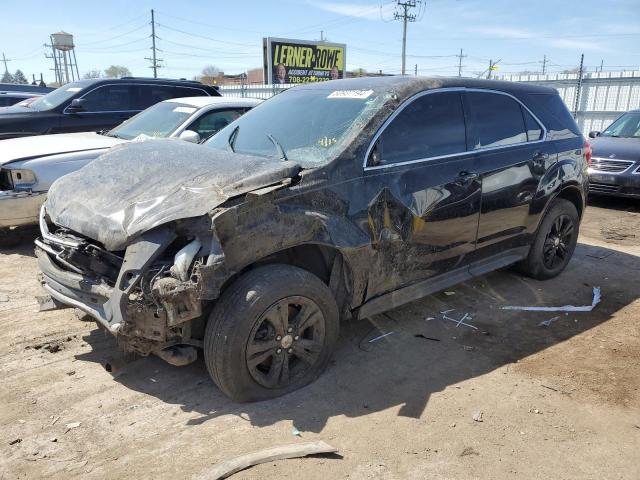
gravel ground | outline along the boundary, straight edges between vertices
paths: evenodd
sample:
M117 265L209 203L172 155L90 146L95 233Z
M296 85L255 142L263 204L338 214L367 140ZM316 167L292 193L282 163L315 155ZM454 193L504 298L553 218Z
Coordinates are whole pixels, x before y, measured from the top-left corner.
M327 372L313 385L277 400L252 404L233 404L220 394L208 377L202 360L184 368L173 367L156 358L132 359L119 355L115 340L91 323L77 319L72 310L38 313L34 296L40 294L30 238L17 248L0 252L0 479L35 478L148 478L159 479L198 478L220 460L268 447L321 439L338 448L341 455L286 460L264 464L236 474L233 478L376 479L506 479L640 479L640 299L640 201L595 199L587 210L576 254L568 269L554 281L538 282L505 270L455 287L450 294L440 293L373 319L343 325L338 353ZM594 285L602 287L602 302L592 312L563 314L501 310L503 305L590 305ZM468 313L467 326L443 319L445 309L454 320ZM368 342L382 333L394 332L373 343Z

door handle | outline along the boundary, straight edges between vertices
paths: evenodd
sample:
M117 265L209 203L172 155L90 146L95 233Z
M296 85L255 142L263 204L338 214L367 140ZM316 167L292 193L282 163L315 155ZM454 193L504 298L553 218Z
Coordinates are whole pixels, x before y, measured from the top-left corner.
M474 172L462 171L458 173L454 183L461 186L465 186L475 180L479 178L479 174Z

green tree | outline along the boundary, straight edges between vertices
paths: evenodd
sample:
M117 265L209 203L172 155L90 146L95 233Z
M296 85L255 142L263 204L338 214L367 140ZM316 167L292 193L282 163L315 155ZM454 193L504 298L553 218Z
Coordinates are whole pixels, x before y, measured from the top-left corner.
M14 78L14 83L19 84L27 84L29 83L26 77L23 72L19 69L15 71Z
M367 75L367 71L365 69L361 68L358 68L352 71L352 75L355 77L363 77Z
M101 78L103 73L99 70L94 69L84 73L83 78L88 79L94 79Z
M14 83L14 78L12 74L10 72L6 71L5 72L0 80L1 83Z
M112 65L103 72L107 78L120 78L124 77L131 76L131 72L127 67L116 65Z

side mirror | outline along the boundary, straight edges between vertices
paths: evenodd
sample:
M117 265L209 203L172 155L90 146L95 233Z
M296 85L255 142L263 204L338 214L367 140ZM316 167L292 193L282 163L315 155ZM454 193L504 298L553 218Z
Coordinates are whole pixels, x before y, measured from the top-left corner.
M201 139L199 134L197 132L190 130L184 130L179 136L178 138L185 141L196 144L200 142Z
M595 138L599 136L600 136L601 132L599 131L590 131L588 135L591 138Z
M83 98L75 98L77 99L72 100L71 104L69 105L68 110L72 112L78 112L85 111L86 109L87 100Z

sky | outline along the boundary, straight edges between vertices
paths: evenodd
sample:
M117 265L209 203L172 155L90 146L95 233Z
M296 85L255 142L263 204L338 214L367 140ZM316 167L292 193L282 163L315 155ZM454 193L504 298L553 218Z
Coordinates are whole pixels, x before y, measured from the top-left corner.
M77 61L81 76L91 70L103 70L114 64L126 66L135 76L150 76L151 33L150 10L155 9L157 45L163 63L158 76L176 78L197 76L206 65L214 65L226 73L235 74L262 66L262 38L267 36L318 41L322 35L329 41L346 44L347 70L359 69L399 74L401 65L402 23L394 19L395 1L379 2L359 0L245 0L241 1L197 0L58 0L1 0L0 56L6 54L9 71L22 70L27 76L43 74L46 81L53 81L52 60L45 58L43 44L49 42L49 34L62 30L74 35ZM576 67L583 52L587 70L599 69L602 60L605 71L640 69L640 0L530 0L427 0L414 10L416 21L409 23L407 38L407 73L423 75L458 75L460 48L465 56L462 60L462 75L476 76L486 71L490 60L499 61L497 74L541 70L545 54L547 72L558 72Z

